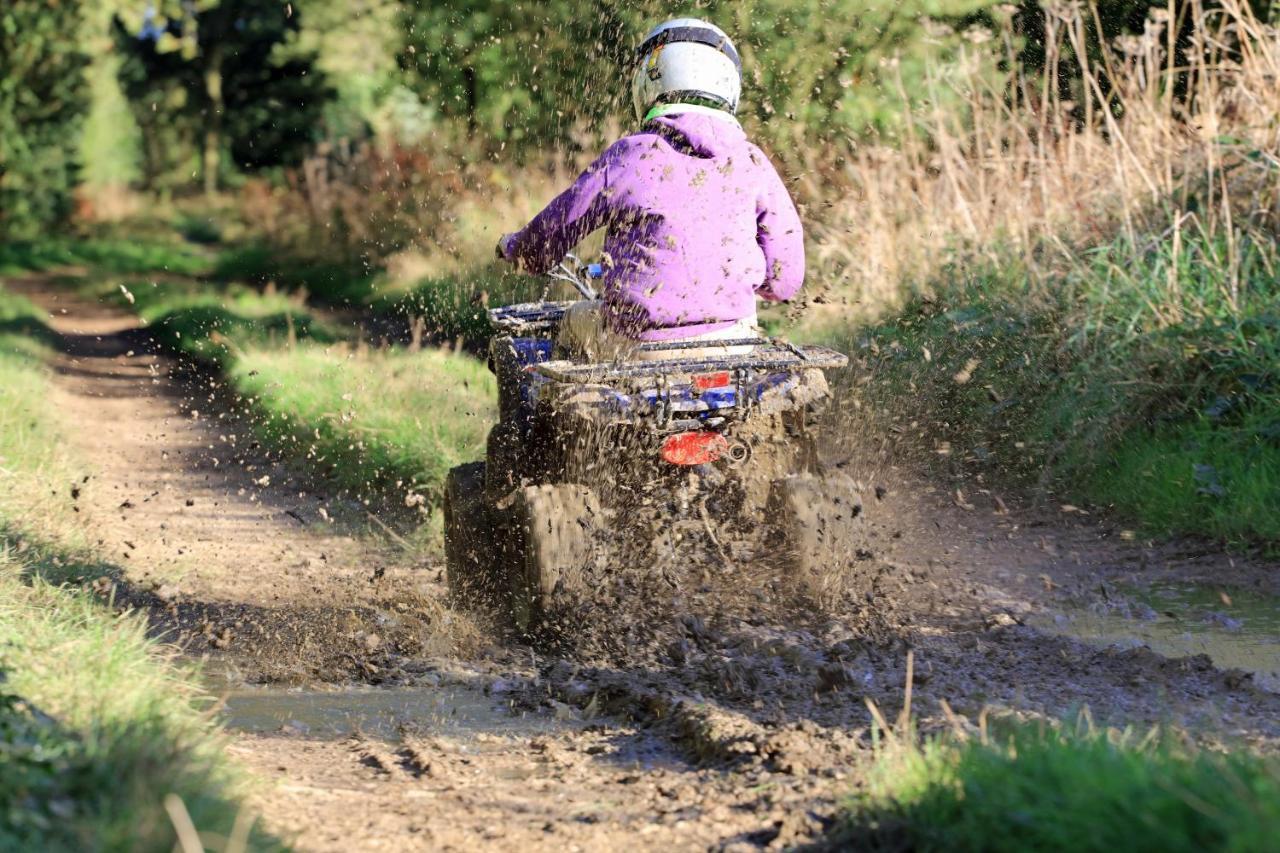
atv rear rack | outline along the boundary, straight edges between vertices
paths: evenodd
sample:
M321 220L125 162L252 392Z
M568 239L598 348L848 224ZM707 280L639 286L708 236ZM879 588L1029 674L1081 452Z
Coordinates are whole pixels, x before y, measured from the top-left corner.
M745 369L764 371L792 369L835 369L847 366L847 356L827 348L818 346L800 346L752 338L716 341L690 341L641 345L641 351L726 348L752 346L753 352L719 356L701 356L686 359L676 358L648 361L623 361L608 363L583 363L565 360L547 361L527 368L548 379L565 383L603 383L609 380L676 374L688 374Z
M573 302L551 302L524 303L489 309L487 313L491 325L498 330L517 335L550 331L558 325L568 308Z

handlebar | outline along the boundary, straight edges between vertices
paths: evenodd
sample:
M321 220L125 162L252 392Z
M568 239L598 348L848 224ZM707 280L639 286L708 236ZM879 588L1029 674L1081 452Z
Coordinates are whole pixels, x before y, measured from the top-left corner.
M598 294L590 282L602 278L604 274L604 266L599 263L585 263L575 255L568 255L555 268L548 273L549 278L570 283L586 300L593 301L598 298Z

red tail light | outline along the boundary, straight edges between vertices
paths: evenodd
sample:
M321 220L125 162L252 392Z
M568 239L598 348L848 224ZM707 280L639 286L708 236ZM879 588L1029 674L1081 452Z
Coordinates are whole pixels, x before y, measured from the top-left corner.
M729 443L725 437L719 433L706 431L694 431L675 434L665 439L661 451L662 458L670 464L685 466L699 465L713 462L729 449Z
M727 370L718 372L693 376L693 387L700 391L716 388L725 387L730 384L730 374Z

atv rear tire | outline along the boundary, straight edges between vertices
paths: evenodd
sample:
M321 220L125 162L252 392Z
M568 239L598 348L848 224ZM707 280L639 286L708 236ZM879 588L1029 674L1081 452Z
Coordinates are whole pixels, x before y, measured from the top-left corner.
M476 610L501 607L506 591L498 572L499 563L489 509L485 501L485 462L473 462L450 469L446 479L443 500L444 533L449 594L454 604L464 609Z
M864 536L861 523L862 505L857 485L845 474L837 472L823 475L797 474L775 481L770 502L782 536L785 556L791 570L803 577L816 577L827 573L842 572L855 560Z
M603 518L599 502L592 489L576 484L526 486L516 494L513 508L515 527L521 545L511 562L510 603L514 625L521 634L533 633L545 624L557 601L585 589L585 571L592 559L595 545L594 531L599 530Z

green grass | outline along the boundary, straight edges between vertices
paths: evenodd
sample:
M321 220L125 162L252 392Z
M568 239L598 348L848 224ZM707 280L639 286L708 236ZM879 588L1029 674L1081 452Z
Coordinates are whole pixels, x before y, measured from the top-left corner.
M1094 503L1122 508L1156 531L1185 531L1237 541L1261 540L1280 544L1280 439L1271 423L1257 429L1223 429L1206 418L1197 418L1189 422L1120 440L1112 452L1109 466L1092 471L1081 487Z
M942 738L907 744L891 742L882 746L870 771L866 790L849 805L840 823L826 841L831 849L997 851L1106 851L1122 849L1171 853L1211 850L1259 851L1269 849L1280 832L1280 763L1242 751L1225 754L1207 752L1154 736L1138 741L1131 733L1109 732L1069 733L1021 728L986 743Z
M72 511L64 504L75 473L58 449L54 428L44 404L47 394L46 374L42 360L48 353L53 334L43 323L41 312L25 298L6 292L0 284L0 532L13 525L46 524L56 519L67 522ZM66 531L71 526L63 523L58 531Z
M264 294L241 285L214 287L203 283L178 281L161 283L127 283L111 296L122 305L128 302L124 295L125 290L132 298L132 305L158 343L177 353L215 367L225 367L241 352L250 348L290 346L303 339L327 343L342 339L344 333L331 323L319 319L298 300L279 294Z
M56 337L47 326L40 310L26 299L6 291L0 282L0 357L16 365L23 365L42 356ZM19 392L9 388L9 383L0 382L0 394L11 393L16 396ZM11 382L21 382L17 376L9 376Z
M33 305L0 289L0 850L169 851L177 841L169 811L178 800L196 827L211 839L251 830L241 807L245 784L225 758L223 741L206 716L211 701L199 691L195 674L175 667L171 652L148 639L143 617L116 614L87 592L59 584L120 575L118 570L94 557L77 522L70 493L84 473L67 456L56 423L47 407L47 373L41 361L51 336ZM277 849L278 843L255 830L249 837L255 849Z
M169 812L177 801L198 830L213 838L250 833L251 816L241 813L244 783L224 757L224 742L204 714L211 701L200 692L192 675L177 669L164 651L147 638L142 617L119 617L86 594L27 577L20 561L0 555L0 850L170 851L177 839ZM254 849L279 849L280 845L256 830L250 834Z
M496 390L493 378L482 363L471 357L429 347L414 353L401 347L375 350L351 342L352 334L323 319L293 297L265 295L238 285L214 290L201 283L126 284L132 304L118 290L114 298L138 312L160 345L222 371L234 393L250 402L247 409L256 438L284 455L300 461L330 484L362 499L422 500L422 510L429 512L436 507L448 468L483 455L485 435L492 422Z
M474 343L487 341L492 333L485 310L490 307L540 300L546 292L551 299L579 298L566 295L564 286L550 280L518 275L504 269L490 266L476 268L467 272L445 276L434 276L423 279L407 293L376 300L371 305L372 311L419 319L423 322L425 334L433 338L448 340L462 339Z
M1120 242L1092 251L1067 271L1041 280L1015 265L977 265L952 269L936 297L915 300L897 318L865 330L847 345L859 357L866 381L849 392L872 417L946 472L1047 487L1063 499L1106 507L1153 533L1197 534L1238 542L1280 543L1280 293L1267 273L1265 247L1242 247L1244 285L1232 305L1230 286L1215 258L1221 247L1206 239L1184 246L1176 267L1163 244L1139 251Z
M495 381L481 361L437 349L365 351L310 345L291 350L251 350L236 360L228 375L237 392L249 397L260 416L254 426L257 434L273 446L287 451L325 474L328 480L360 497L389 493L414 502L420 494L428 511L437 506L445 474L450 467L483 456L485 436L494 418L496 391Z
M100 273L123 274L166 273L176 275L200 275L208 271L212 265L209 256L194 247L169 241L140 241L121 238L100 239L48 238L36 241L0 243L0 275L11 275L26 272L48 270L68 266L83 266Z
M212 275L220 281L242 281L259 286L271 284L290 291L305 291L308 297L323 304L347 306L362 306L373 297L377 271L356 260L342 261L300 257L281 247L258 243L249 243L223 251Z

